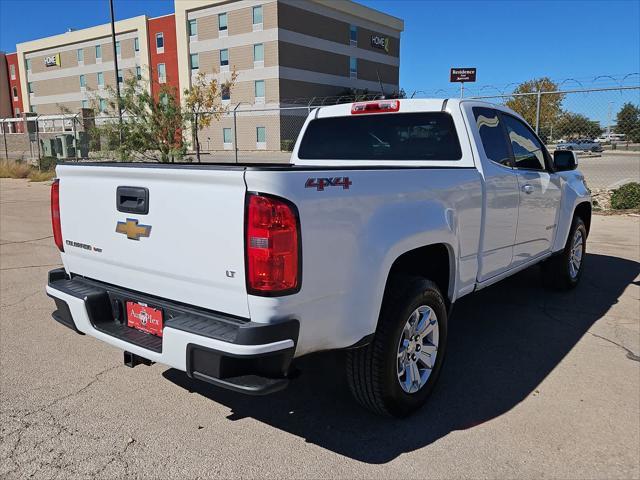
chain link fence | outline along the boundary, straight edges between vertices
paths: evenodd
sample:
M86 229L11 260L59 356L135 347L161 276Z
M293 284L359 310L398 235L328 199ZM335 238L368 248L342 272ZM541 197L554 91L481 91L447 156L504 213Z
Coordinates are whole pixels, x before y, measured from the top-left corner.
M507 106L522 115L537 132L550 151L557 149L574 149L579 154L580 166L591 188L597 193L610 191L625 183L640 181L640 86L586 89L470 97L474 99ZM322 106L375 99L380 95L361 95L354 97L315 97L284 108L258 108L244 104L230 106L223 112L201 114L197 136L200 162L255 163L286 163L309 111ZM88 116L91 111L84 110L78 115L33 116L23 119L0 119L3 143L0 149L6 158L22 159L110 160L120 160L117 117L104 115ZM139 151L129 160L144 161L197 161L195 137L191 131L173 132L154 149ZM187 144L184 153L168 149L166 143ZM208 123L201 120L210 116Z
M578 153L580 166L589 186L596 195L602 195L604 204L608 204L608 192L628 182L640 182L640 86L567 90L548 92L470 97L475 99L506 106L518 112L536 131L549 150L564 149L574 150Z

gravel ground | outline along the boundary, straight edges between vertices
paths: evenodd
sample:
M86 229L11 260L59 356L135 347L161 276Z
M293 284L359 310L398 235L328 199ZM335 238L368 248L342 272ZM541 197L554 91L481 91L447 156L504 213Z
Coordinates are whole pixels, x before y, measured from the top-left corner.
M184 374L161 366L124 368L121 352L90 337L79 336L50 319L54 304L44 293L47 272L60 263L50 235L47 185L2 179L0 189L0 478L119 478L128 477L173 478L230 477L297 478L640 478L640 220L630 216L594 216L585 273L581 285L570 294L542 290L537 267L460 301L451 322L448 356L440 382L427 406L415 416L401 421L381 419L361 410L350 398L342 371L342 354L322 354L305 359L298 364L302 375L286 390L268 397L249 398L189 380Z

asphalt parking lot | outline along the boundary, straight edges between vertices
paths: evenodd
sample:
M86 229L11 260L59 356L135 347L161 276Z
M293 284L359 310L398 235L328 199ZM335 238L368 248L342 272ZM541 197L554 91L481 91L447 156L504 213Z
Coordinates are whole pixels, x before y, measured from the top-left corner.
M588 184L591 189L601 189L605 188L610 189L615 189L625 183L640 181L640 152L632 153L621 153L606 152L593 156L579 156L579 168L584 174Z
M459 302L450 325L448 355L440 382L425 409L403 421L380 419L358 408L347 391L340 354L320 354L299 362L300 376L287 390L265 398L246 397L192 381L183 374L160 365L130 369L122 364L122 352L89 337L77 335L50 319L54 304L44 293L47 271L59 265L59 256L50 237L48 185L1 179L0 188L0 477L183 478L320 478L640 478L640 218L629 216L594 216L586 269L581 285L570 294L544 291L536 267Z

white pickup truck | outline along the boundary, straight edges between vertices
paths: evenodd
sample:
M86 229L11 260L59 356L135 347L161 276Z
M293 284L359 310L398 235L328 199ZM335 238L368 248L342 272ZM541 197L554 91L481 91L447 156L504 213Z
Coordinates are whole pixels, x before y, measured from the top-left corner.
M590 196L573 151L556 151L553 158L531 128L516 113L499 106L468 100L383 100L318 108L309 114L287 165L85 163L59 165L52 189L52 230L65 267L49 273L47 292L57 303L52 318L81 334L87 334L124 350L126 365L158 362L186 372L190 377L241 392L261 395L284 388L290 380L294 359L321 350L348 349L347 374L351 390L361 404L379 414L405 416L421 406L433 388L444 361L449 313L458 299L540 262L549 283L562 288L573 288L581 277L591 217Z

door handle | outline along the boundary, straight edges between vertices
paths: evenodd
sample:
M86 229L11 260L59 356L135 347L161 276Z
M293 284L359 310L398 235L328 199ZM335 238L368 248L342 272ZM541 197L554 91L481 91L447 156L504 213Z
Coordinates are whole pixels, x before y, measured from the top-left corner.
M530 194L534 192L534 188L533 186L529 184L526 184L522 186L522 191L526 193L526 194Z
M118 186L116 194L116 206L118 211L126 213L148 214L149 210L149 192L147 188L139 187L134 187Z

